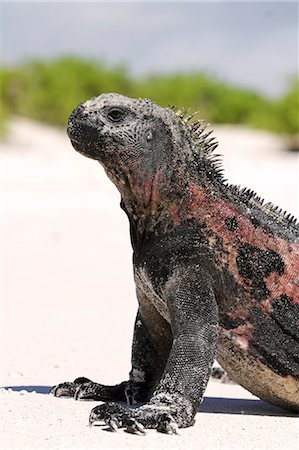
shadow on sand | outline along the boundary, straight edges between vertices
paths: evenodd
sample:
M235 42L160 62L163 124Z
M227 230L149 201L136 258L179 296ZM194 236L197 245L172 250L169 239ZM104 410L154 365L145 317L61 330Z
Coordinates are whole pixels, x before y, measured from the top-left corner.
M295 412L291 412L269 404L261 400L255 399L230 398L218 397L204 397L204 400L200 408L199 413L228 414L261 415L259 416L276 416L295 417L299 415ZM5 386L4 389L10 389L15 392L25 390L29 393L34 391L39 394L48 394L51 386L30 386Z
M295 417L299 415L295 412L292 412L275 406L258 399L227 398L223 397L204 397L204 400L200 408L200 413L209 413L232 414L257 415L266 416L276 416Z
M30 393L34 391L39 394L48 394L50 389L51 389L51 386L35 386L27 385L25 386L22 385L18 386L4 386L1 388L6 389L10 389L15 392L18 392L24 390Z

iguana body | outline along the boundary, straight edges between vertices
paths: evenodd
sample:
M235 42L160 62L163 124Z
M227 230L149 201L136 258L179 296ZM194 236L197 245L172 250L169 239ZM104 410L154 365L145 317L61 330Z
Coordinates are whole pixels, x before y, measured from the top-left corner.
M75 150L99 161L119 190L122 198L121 205L129 217L133 257L134 275L139 306L134 333L130 381L108 387L83 378L56 386L51 390L56 396L73 395L77 398L148 403L135 409L126 408L115 403L100 405L91 412L90 423L103 420L115 429L121 425L132 431L142 431L142 426L168 432L191 425L204 393L217 347L217 359L233 379L262 399L288 409L299 411L299 229L293 218L262 202L253 192L229 185L222 177L218 159L212 152L217 144L205 134L201 121L190 122L190 117L170 109L164 109L147 100L131 99L115 94L104 94L86 102L75 109L69 119L68 133Z

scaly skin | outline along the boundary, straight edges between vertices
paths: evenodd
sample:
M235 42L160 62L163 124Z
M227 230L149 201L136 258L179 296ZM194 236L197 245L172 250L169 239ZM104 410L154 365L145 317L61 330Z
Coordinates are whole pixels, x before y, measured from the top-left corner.
M208 138L200 121L191 122L183 113L161 108L148 100L127 98L116 94L104 94L79 105L71 114L68 125L68 134L75 149L84 155L99 161L121 193L121 206L129 217L133 257L134 275L139 306L136 320L132 350L132 368L129 381L113 386L104 386L83 378L56 386L51 391L54 395L96 399L110 402L92 409L90 423L101 421L108 423L113 431L122 426L135 433L144 433L144 428L155 428L161 432L176 433L178 428L192 425L206 387L217 346L217 358L233 379L266 401L299 412L299 229L294 219L263 203L253 192L229 185L222 177L218 159L214 156L215 142ZM130 404L145 402L143 406L131 410L112 402L125 400Z

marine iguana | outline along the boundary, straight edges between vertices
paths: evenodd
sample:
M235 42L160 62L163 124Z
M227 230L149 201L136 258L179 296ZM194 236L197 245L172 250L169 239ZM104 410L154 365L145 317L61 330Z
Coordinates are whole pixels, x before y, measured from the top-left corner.
M178 428L191 426L205 390L215 355L229 376L261 399L287 409L299 411L299 227L294 218L270 204L265 204L253 191L230 185L223 177L219 156L214 154L217 143L205 130L204 124L185 111L161 107L146 99L132 99L116 94L102 94L79 105L70 115L67 131L75 150L100 162L121 193L121 206L128 216L133 253L134 276L139 307L136 318L132 349L132 367L129 380L115 386L106 386L82 377L53 387L51 391L55 396L73 396L77 399L109 401L96 407L91 411L89 423L105 422L114 430L123 427L132 432L144 433L144 428L155 428L161 432L176 433ZM125 400L129 405L142 402L142 406L130 408L118 403Z

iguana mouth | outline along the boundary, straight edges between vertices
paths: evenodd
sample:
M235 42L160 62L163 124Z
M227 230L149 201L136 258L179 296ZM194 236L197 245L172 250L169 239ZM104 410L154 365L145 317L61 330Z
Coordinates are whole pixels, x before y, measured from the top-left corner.
M70 119L68 123L67 130L68 135L72 142L78 143L80 144L84 142L95 143L99 141L100 134L98 128L96 128L95 124L90 123L87 117L86 119L82 118L83 119Z
M84 155L85 156L95 159L99 159L99 155L102 147L101 142L101 138L100 129L98 121L88 116L84 113L84 107L80 105L76 108L75 108L69 118L67 126L67 133L75 150Z

